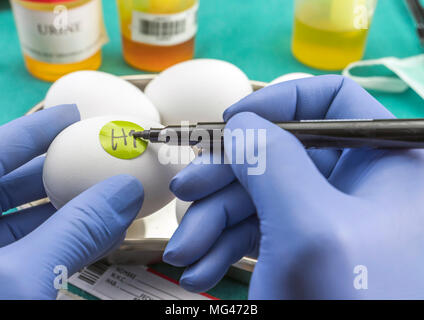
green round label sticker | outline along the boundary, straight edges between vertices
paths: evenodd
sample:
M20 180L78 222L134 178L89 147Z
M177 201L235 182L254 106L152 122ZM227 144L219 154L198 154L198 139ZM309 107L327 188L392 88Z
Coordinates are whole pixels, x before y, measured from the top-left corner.
M148 142L138 138L133 137L133 133L140 131L144 131L144 128L134 123L126 121L112 121L103 126L99 134L99 139L102 146L105 151L116 158L125 159L132 159L138 157L146 150Z

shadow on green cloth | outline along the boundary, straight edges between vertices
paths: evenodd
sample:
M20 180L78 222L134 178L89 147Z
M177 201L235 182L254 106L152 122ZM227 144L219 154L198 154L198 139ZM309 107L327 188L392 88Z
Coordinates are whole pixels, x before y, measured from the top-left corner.
M10 6L9 0L0 0L0 10L10 10L11 7Z

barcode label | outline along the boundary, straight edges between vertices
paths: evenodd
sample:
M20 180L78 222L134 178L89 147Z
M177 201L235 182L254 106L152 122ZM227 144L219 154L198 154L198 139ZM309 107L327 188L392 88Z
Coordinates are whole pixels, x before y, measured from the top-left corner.
M162 22L158 21L140 20L140 33L149 36L153 36L162 38L166 38L178 35L185 32L186 28L186 20L173 21L167 22L169 21Z
M134 11L132 15L132 40L137 42L155 45L167 46L180 44L191 39L197 31L197 17L198 3L191 8L185 11L175 14L149 14L144 12Z
M93 286L96 284L96 283L100 278L107 270L109 266L106 264L102 262L96 262L96 263L84 268L79 274L77 278Z

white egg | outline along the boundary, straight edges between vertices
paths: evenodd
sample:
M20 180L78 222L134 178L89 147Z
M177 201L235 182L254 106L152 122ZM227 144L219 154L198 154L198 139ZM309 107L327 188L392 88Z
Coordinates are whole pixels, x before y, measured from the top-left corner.
M160 116L158 111L153 104L145 95L143 92L132 84L116 76L107 73L96 71L77 71L64 76L59 79L50 87L45 98L44 105L47 108L62 104L76 104L79 110L82 119L114 114L129 115L152 120L160 123Z
M145 94L153 103L160 112L162 119L162 124L166 125L171 124L180 124L182 120L191 122L189 123L222 121L222 113L230 106L252 92L252 88L248 78L239 68L227 62L213 59L198 59L181 63L173 66L162 72L153 80L148 85L145 90Z
M159 210L153 214L138 220L130 226L130 227L127 231L126 239L136 240L147 239L170 239L178 226L177 220L175 214L175 204L176 202L175 199Z
M183 201L177 198L176 201L176 205L175 209L176 217L178 224L180 224L185 214L189 208L192 203L193 202L189 202Z
M288 81L293 80L312 77L314 76L312 74L304 73L288 73L290 74L286 74L279 77L270 82L267 86L273 85L279 83Z
M170 153L174 154L176 148L180 147L149 143L145 151L136 157L129 159L118 158L108 152L116 152L109 148L107 152L104 148L105 144L113 144L117 150L122 152L119 156L128 156L127 152L121 150L132 150L134 139L128 136L129 129L123 132L127 135L127 146L124 138L120 138L121 127L115 127L114 140L109 141L110 136L106 136L105 140L100 141L99 133L104 128L110 129L109 125L111 121L127 121L138 125L145 129L162 126L158 123L129 116L108 116L87 119L76 123L67 128L59 134L49 147L46 158L43 171L43 180L46 192L51 201L56 208L60 208L73 198L100 181L118 174L129 174L139 179L143 185L145 194L143 206L137 218L144 217L162 208L174 198L168 187L171 179L185 165L177 163L179 159L163 159ZM172 160L174 164L163 164L167 160Z

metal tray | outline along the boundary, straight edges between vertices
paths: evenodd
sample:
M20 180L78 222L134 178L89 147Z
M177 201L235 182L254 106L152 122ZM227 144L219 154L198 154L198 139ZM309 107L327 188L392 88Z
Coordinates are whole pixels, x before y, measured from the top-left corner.
M109 263L120 264L148 264L160 261L163 252L169 240L168 238L154 238L146 237L142 235L133 234L127 236L120 247L109 255L106 259ZM143 91L149 82L157 76L153 74L143 74L141 75L134 75L122 76L121 78L128 81ZM253 271L256 260L251 258L245 257L233 265L236 269L250 272ZM246 281L249 276L232 269L230 272L232 276L242 281ZM253 90L258 90L266 86L267 83L256 81L251 81L251 83ZM26 114L30 114L43 109L43 101L42 101L30 109ZM19 207L24 208L31 206L38 205L42 203L48 202L48 198ZM139 219L132 224L141 224L143 219Z

